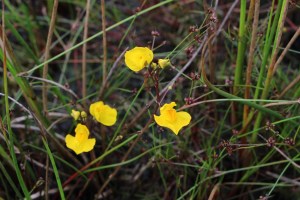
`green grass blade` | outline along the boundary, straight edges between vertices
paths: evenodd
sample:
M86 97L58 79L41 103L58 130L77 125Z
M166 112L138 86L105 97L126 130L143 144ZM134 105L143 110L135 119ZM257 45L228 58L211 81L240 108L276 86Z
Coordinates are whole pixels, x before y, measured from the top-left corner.
M24 197L22 195L17 188L17 187L14 182L11 178L11 176L7 171L1 162L0 163L0 168L2 172L2 173L5 177L10 185L10 186L14 191L20 200L21 199Z
M52 153L50 149L46 140L42 137L42 140L45 147L48 155L50 159L52 165L56 180L58 188L60 194L60 198L63 200L65 199L65 197L63 189L59 175L57 167Z
M241 85L242 76L242 72L243 68L245 52L246 48L246 44L247 44L245 35L246 29L246 5L247 1L245 0L241 0L240 16L239 23L239 33L238 50L236 64L235 72L234 77L234 94L236 95L238 91L238 86Z

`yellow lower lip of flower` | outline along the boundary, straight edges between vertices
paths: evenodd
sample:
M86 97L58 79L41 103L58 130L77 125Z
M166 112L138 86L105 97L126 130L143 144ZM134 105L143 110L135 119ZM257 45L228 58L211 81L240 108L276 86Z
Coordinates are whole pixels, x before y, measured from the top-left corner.
M166 104L160 108L160 112L161 114L160 116L154 115L154 119L159 126L165 127L171 129L177 136L179 132L184 126L186 126L190 123L191 119L191 117L189 113L183 111L179 112L178 112L172 107L176 106L176 103L174 102L170 102L172 103Z
M66 145L69 148L74 151L77 155L82 153L84 152L88 152L92 150L94 148L96 141L94 138L90 139L88 139L89 134L89 130L88 129L85 125L79 124L78 124L75 130L75 136L68 134L65 139Z
M130 50L125 53L125 65L133 71L137 72L141 70L152 62L154 56L152 50L146 47L136 47Z
M111 126L115 124L117 119L117 110L107 105L106 105L101 101L91 104L89 110L91 114L96 120L104 125L109 126Z

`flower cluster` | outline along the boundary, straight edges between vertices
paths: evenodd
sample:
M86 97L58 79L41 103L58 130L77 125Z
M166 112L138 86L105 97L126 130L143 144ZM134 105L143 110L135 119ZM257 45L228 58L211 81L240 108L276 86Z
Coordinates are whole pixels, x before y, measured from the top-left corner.
M135 47L125 53L125 63L127 67L136 72L137 72L150 65L154 70L158 68L164 69L166 67L170 66L171 64L169 59L158 59L157 63L152 61L154 56L152 50L146 47ZM183 111L177 112L174 108L176 105L175 101L164 105L160 109L160 116L154 115L154 119L159 126L165 127L171 130L177 135L182 128L190 123L191 117L189 113Z
M125 53L125 63L129 69L135 72L139 72L146 67L152 67L153 70L149 70L150 75L158 76L158 70L170 66L171 64L169 59L158 59L157 62L153 62L154 55L152 50L147 47L135 47ZM168 128L172 131L177 135L182 128L190 124L191 118L190 114L183 111L178 112L173 108L177 105L174 101L163 105L160 109L160 115L154 115L154 119L156 123L160 126ZM65 138L66 146L75 152L77 155L81 153L91 151L94 147L96 142L96 138L89 138L90 132L87 126L83 124L78 123L75 129L75 136L68 134ZM100 123L106 126L112 126L116 123L117 117L117 111L116 109L104 104L104 102L100 101L91 104L89 108L89 112L93 118ZM86 112L82 111L72 110L71 115L76 121L86 122L88 116ZM155 77L154 80L158 80L158 77ZM158 89L158 82L155 84Z
M169 59L158 59L158 63L152 62L154 57L153 51L151 50L147 47L136 47L130 50L125 53L125 63L129 69L130 69L135 72L138 72L144 68L148 66L150 66L155 69L158 68L158 67L163 69L171 64Z
M84 152L87 152L91 151L94 147L96 142L95 138L93 138L89 139L88 137L90 133L88 128L87 126L80 123L78 123L75 129L75 137L69 134L65 137L66 146L75 152L77 155ZM100 123L106 126L111 126L115 124L117 119L117 110L107 105L106 105L101 101L93 103L90 106L89 111L93 118ZM75 120L79 120L84 121L87 119L87 113L83 111L80 111L72 110L71 115Z
M85 111L81 111L73 110L71 111L71 115L74 119L76 121L80 119L80 120L85 121L87 117L87 113Z

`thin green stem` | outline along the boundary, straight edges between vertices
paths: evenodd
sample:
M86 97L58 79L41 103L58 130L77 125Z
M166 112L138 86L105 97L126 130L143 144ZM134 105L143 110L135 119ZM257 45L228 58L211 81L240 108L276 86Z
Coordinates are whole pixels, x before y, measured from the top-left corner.
M269 192L268 192L267 196L270 196L278 184L278 183L283 175L291 164L291 163L290 161L282 171L280 175L278 177L276 181L273 185Z
M17 187L11 177L11 175L6 169L0 161L0 168L2 172L3 176L4 175L8 182L10 186L16 194L20 200L21 198L22 200L22 195L19 191Z
M236 64L235 72L234 77L234 94L235 96L238 92L238 85L242 84L241 83L242 78L242 74L244 59L245 52L246 46L245 36L246 28L246 23L245 25L246 19L246 7L247 1L245 0L241 0L240 4L241 4L240 10L239 29L239 33L238 50Z
M63 188L61 182L59 175L59 174L54 158L52 153L45 138L42 135L42 141L46 149L47 153L48 157L49 156L53 169L57 184L60 195L60 198L63 200L65 199Z
M269 17L268 27L266 35L266 37L263 49L263 55L262 62L259 74L258 80L256 86L257 89L255 90L254 97L255 99L259 97L260 91L259 87L260 88L262 88L262 84L265 73L266 65L268 61L269 57L269 53L271 48L271 45L274 40L274 38L276 30L278 24L278 20L280 15L280 9L282 5L282 0L279 0L278 3L277 8L273 22L272 24L272 19L274 4L274 0L271 9L271 11Z
M239 87L240 84L241 86L242 78L242 72L244 63L244 59L246 47L246 39L245 35L246 29L246 0L241 0L240 5L240 12L239 27L238 42L238 46L236 62L236 66L234 74L234 80L233 93L234 95L238 95ZM234 126L237 122L237 117L236 110L237 112L236 104L232 103L231 114L231 122Z
M279 50L278 47L280 43L283 29L284 23L286 16L288 8L288 3L290 2L286 0L283 0L283 5L281 9L280 16L277 27L276 34L273 46L273 50L272 55L271 62L270 66L268 70L267 77L265 82L265 86L262 93L261 98L262 99L266 99L268 96L270 90L270 86L271 82L274 72L274 67L276 62L278 50ZM263 114L262 112L259 112L254 125L254 130L257 129L260 125L262 120ZM257 136L257 134L253 134L252 139L252 141L255 141Z

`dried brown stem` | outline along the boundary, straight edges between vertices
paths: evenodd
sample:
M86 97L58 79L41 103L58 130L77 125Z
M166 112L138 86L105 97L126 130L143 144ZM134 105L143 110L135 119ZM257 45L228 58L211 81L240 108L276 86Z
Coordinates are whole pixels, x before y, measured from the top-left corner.
M245 99L249 99L250 97L250 92L251 78L253 63L255 47L257 35L258 21L259 17L260 1L261 0L257 0L255 1L254 18L252 26L252 31L251 42L249 52L248 62L247 64L246 83L245 93L244 97ZM243 122L244 125L247 121L247 120L249 113L249 107L248 105L244 105Z
M298 37L300 33L300 28L299 26L297 30L287 45L284 50L279 57L276 62L274 66L273 74L273 76L276 71L278 67L279 63L281 63L281 62L288 51L292 45Z
M209 196L208 200L213 200L217 199L220 189L220 184L216 184L213 188Z
M105 0L101 0L101 10L102 22L103 38L103 67L102 65L103 69L103 79L102 81L103 85L105 84L107 72L107 67L106 69L107 61L107 46L106 29L106 25L105 8Z
M82 97L84 100L83 99L83 104L86 108L86 98L85 100L86 94L86 62L87 44L88 43L84 43L82 49ZM88 24L89 20L90 4L90 0L87 0L86 7L85 23L84 26L84 33L83 40L86 40L88 36Z
M255 0L251 0L250 2L249 9L247 17L247 26L249 26L255 14L255 3L257 3L257 1Z
M55 0L54 3L52 10L51 19L48 33L46 45L45 50L45 57L44 59L46 62L49 58L49 53L53 34L55 25L55 21L57 13L58 4L58 0ZM48 111L47 108L48 101L47 94L48 90L47 92L48 83L47 82L43 82L42 94L43 106L43 111L46 116L47 116ZM43 73L43 79L47 79L48 71L48 64L47 62L44 64Z
M278 97L278 99L282 98L286 93L287 92L298 83L300 82L300 74L295 78L297 79L295 79L287 86L285 88L280 94Z
M210 82L213 84L215 84L215 69L213 57L213 42L214 41L210 40L208 42L208 62L210 74ZM215 22L210 20L215 20L210 18L212 17L208 17L207 22L206 22L209 28L208 29L208 36L214 34L215 24ZM216 124L218 120L218 118L217 107L215 103L213 103L211 104L214 116L215 122ZM209 12L216 12L211 10L209 10L206 0L204 0L203 3L204 8L206 11L207 15L209 15L213 16L215 14ZM216 95L212 94L212 98L215 98L215 96Z
M57 13L58 4L58 0L55 0L54 3L52 10L51 19L48 33L46 45L45 50L45 56L44 60L47 61L49 58L50 51L50 47L52 42L52 38L54 30L56 17ZM48 115L48 111L47 107L48 101L47 95L48 89L47 90L48 84L47 82L43 82L42 94L43 106L43 111L45 116L47 117ZM46 200L49 199L48 192L48 188L49 176L48 178L49 172L48 174L49 168L49 160L47 155L46 161L46 165L45 182L45 188L44 186L45 194L45 198ZM48 71L48 63L45 63L43 70L43 79L47 79Z

